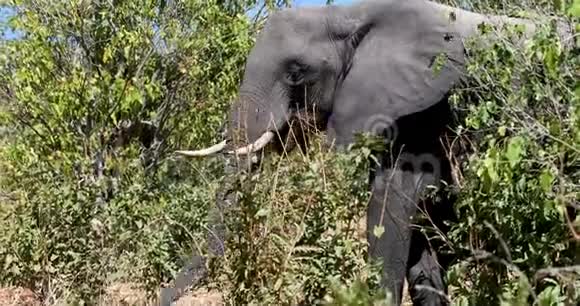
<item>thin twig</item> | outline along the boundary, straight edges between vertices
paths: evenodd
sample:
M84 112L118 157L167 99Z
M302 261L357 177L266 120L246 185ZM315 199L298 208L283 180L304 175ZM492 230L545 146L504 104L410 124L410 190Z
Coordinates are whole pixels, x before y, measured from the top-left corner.
M505 241L501 236L499 232L497 231L493 225L486 220L484 220L484 225L490 229L498 240L499 240L501 246L504 252L507 257L507 261L512 264L512 261L511 252L510 252L506 242Z
M575 266L559 267L555 267L540 269L536 272L534 277L536 281L536 282L546 277L557 277L562 275L563 274L576 274L580 275L580 265L573 265Z

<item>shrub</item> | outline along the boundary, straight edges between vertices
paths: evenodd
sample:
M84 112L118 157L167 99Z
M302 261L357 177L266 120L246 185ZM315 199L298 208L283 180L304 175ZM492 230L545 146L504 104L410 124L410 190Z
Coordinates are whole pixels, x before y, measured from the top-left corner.
M530 300L546 305L577 301L579 280L560 273L546 273L547 269L564 271L577 262L577 246L580 215L578 207L580 172L580 136L580 97L578 44L566 50L556 34L555 23L543 25L525 48L516 48L505 40L493 44L490 48L474 50L468 71L470 82L464 89L458 90L453 98L463 116L456 130L459 144L468 142L471 152L468 161L458 166L464 168L459 201L456 206L459 220L449 235L455 251L471 258L458 262L448 273L449 283L455 287L452 294L456 302L461 305L504 302L515 306ZM511 29L504 36L515 35L518 29ZM567 18L574 23L578 20Z
M274 304L281 303L314 305L331 297L326 295L337 290L337 295L342 294L338 287L354 284L369 286L371 292L361 291L352 294L370 294L369 298L381 298L385 294L378 290L378 266L368 266L366 260L366 229L364 221L369 194L367 188L367 171L368 150L356 150L347 155L330 152L318 145L314 145L315 149L310 150L307 155L296 153L289 156L274 156L268 159L260 170L247 176L241 175L233 191L239 194L238 205L226 215L232 235L228 240L225 269L217 270L218 274L223 275L224 291L229 293L228 298L233 304Z
M0 282L4 285L22 285L38 290L47 299L70 295L70 300L90 303L103 293L104 286L116 281L130 280L143 284L154 294L190 256L197 243L203 250L203 230L215 180L220 174L218 163L211 161L187 162L176 160L166 153L176 146L202 146L213 140L238 81L242 64L252 40L253 25L241 14L250 3L241 2L234 6L216 1L41 1L16 0L2 3L16 11L9 25L21 34L18 39L0 41L1 125L4 129L0 151L0 216Z

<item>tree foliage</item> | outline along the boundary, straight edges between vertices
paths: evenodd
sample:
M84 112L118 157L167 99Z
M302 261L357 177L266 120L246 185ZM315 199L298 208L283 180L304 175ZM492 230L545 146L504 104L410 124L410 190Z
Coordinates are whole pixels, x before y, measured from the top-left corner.
M210 181L220 173L212 161L202 162L191 168L168 153L176 147L202 146L215 138L228 104L237 87L245 55L250 48L255 27L244 14L252 2L190 1L24 1L8 2L16 12L9 25L22 34L20 39L2 41L0 56L0 84L2 99L2 125L5 130L0 156L1 215L0 260L3 282L31 287L48 296L73 284L74 297L90 300L101 292L102 286L119 277L129 277L154 289L181 265L181 257L192 251L205 223L206 208L212 196Z
M462 169L457 178L460 182L459 200L455 207L459 218L449 236L456 254L462 254L466 260L459 261L449 273L448 278L454 288L456 304L469 305L492 302L519 305L532 301L545 305L564 305L578 300L579 279L568 272L556 272L577 269L580 220L578 201L580 194L580 124L580 96L578 42L562 41L558 38L554 22L540 27L531 41L523 48L517 48L506 39L518 33L516 27L504 29L504 39L483 50L477 49L470 54L469 83L452 97L461 119L456 131L456 138L450 141L451 150L468 150L471 154L462 162L457 158L456 166ZM573 15L574 7L553 2L525 7L527 12L551 12L578 26L578 16ZM503 3L502 10L523 10L509 3Z

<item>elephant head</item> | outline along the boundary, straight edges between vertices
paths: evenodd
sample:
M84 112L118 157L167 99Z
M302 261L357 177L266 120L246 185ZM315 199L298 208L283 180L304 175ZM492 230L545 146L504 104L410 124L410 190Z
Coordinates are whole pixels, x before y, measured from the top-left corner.
M224 151L242 154L257 151L288 130L290 122L301 114L308 113L319 119L329 133L329 142L347 144L356 132L381 132L377 127L386 128L390 120L419 111L439 101L459 77L455 64L463 62L463 47L455 27L450 27L449 17L437 12L438 6L415 0L403 1L364 2L350 7L333 6L290 9L276 12L270 16L248 57L238 98L233 104L228 116L227 139L212 147L196 151L178 151L184 155L201 156ZM446 54L446 61L436 76L434 68L442 54ZM372 116L376 122L367 122Z
M260 150L287 132L290 122L303 114L313 115L327 131L329 143L344 145L352 141L354 133L365 132L380 134L400 117L421 111L439 102L461 77L465 62L464 41L478 32L478 25L483 22L499 25L503 23L528 25L528 33L534 32L534 24L527 20L497 16L487 16L424 0L385 0L361 2L351 6L301 7L274 12L268 19L247 59L239 95L228 114L226 139L211 147L195 151L177 151L184 156L204 156L224 151L231 153L246 154Z

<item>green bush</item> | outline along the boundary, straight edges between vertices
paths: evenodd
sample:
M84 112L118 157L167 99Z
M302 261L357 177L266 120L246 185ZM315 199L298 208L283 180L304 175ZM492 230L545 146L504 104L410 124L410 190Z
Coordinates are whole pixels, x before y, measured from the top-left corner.
M18 39L0 41L0 69L2 145L0 149L0 233L0 281L2 285L21 285L37 290L46 298L69 296L71 301L82 300L89 303L104 293L105 286L117 281L129 281L143 284L153 295L192 254L203 248L205 218L221 168L215 161L186 162L174 159L169 153L176 147L203 146L214 140L230 99L238 85L242 65L252 42L254 26L243 14L250 2L238 2L233 6L216 1L128 1L39 1L16 0L2 3L13 8L16 12L9 25L23 35Z
M565 300L572 302L578 300L579 278L560 276L554 279L543 269L573 266L578 263L578 246L573 237L580 227L580 211L573 209L580 197L580 124L580 95L578 45L571 49L564 49L553 24L545 24L524 48L517 48L505 40L499 41L489 48L474 50L468 70L470 81L466 88L458 91L453 98L458 109L462 109L463 120L457 129L458 144L469 141L470 159L457 167L464 167L459 201L456 206L459 219L449 236L455 252L472 258L456 264L448 274L450 284L455 287L453 295L457 304L469 305L502 301L511 305L519 305L531 299L544 305L560 304ZM506 38L515 32L506 33Z
M366 227L362 227L369 195L367 188L367 171L368 150L357 150L345 155L330 152L315 143L307 156L296 152L288 156L274 156L265 162L259 172L246 176L241 176L234 190L239 195L239 206L228 212L227 221L233 234L228 240L228 248L224 259L226 268L213 272L222 276L222 283L232 285L221 289L229 293L228 298L235 305L257 304L261 305L281 303L313 305L324 301L330 291L361 281L371 289L371 294L380 297L385 294L378 291L378 266L368 266L366 260Z

